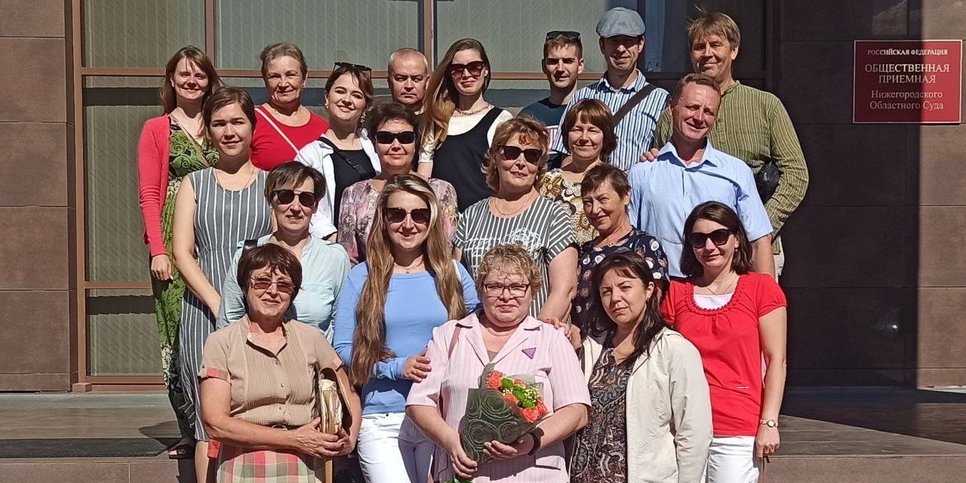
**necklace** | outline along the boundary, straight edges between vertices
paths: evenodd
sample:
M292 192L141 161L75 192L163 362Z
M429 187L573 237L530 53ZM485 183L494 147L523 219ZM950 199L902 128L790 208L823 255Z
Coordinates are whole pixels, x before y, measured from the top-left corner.
M424 266L423 258L421 257L416 261L407 266L399 264L394 261L394 266L402 270L404 273L408 274L412 273L416 269Z
M256 169L254 165L250 165L250 172L248 177L244 183L241 187L236 189L228 185L223 178L229 175L223 171L220 178L219 175L219 170L215 169L213 173L219 185L221 185L223 189L230 191L241 191L247 188L251 184L252 180L257 172L257 167Z
M602 248L614 245L618 241L626 237L631 231L630 227L626 228L628 229L613 232L605 237L601 239L597 246Z
M737 275L732 280L722 285L723 287L720 292L717 292L711 288L712 283L710 283L703 288L713 295L718 295L718 296L730 293L734 293L733 292L739 278Z
M468 110L464 110L457 107L455 110L462 116L471 116L482 112L492 106L489 103L485 102L480 108L473 110L472 109Z
M531 191L529 194L521 198L521 206L506 212L504 211L498 206L497 201L501 201L509 206L510 202L496 197L492 198L490 205L497 213L499 215L503 217L512 217L517 215L526 209L532 203L532 199L535 192Z

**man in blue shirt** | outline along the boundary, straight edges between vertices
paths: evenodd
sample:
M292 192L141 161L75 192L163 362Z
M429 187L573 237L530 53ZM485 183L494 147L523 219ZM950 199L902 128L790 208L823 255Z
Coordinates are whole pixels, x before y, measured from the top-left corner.
M629 109L614 127L619 143L610 160L611 164L626 171L632 167L651 144L657 120L667 104L668 94L666 90L651 86L637 68L638 60L644 49L645 23L637 12L621 7L616 7L605 12L597 25L596 30L599 36L599 47L607 63L605 75L599 80L575 92L567 106L568 110L578 101L585 98L597 99L607 105L616 116L622 107L645 89L646 97L635 99L633 104L628 104ZM563 153L567 151L559 136L551 145L551 150Z
M584 70L580 33L571 31L552 31L547 33L543 50L542 69L550 85L550 96L524 107L520 112L521 115L528 115L544 123L547 127L551 147L560 134L559 127L568 102L576 88L578 77ZM559 167L560 155L551 149L550 168Z
M681 255L684 248L684 222L694 208L703 202L716 201L726 204L736 211L752 244L754 253L752 261L753 271L774 274L775 268L771 250L771 224L758 194L752 172L744 162L715 149L707 139L722 99L716 81L702 74L689 74L679 81L671 98L672 135L670 140L660 151L655 162L637 163L630 171L631 196L630 211L631 223L641 230L651 233L659 239L668 257L671 277L683 277L680 267Z

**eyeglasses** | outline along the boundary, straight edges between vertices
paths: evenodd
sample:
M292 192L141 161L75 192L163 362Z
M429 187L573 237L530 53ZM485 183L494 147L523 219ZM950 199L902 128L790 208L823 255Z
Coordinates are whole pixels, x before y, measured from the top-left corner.
M394 207L388 207L385 211L385 218L389 223L394 224L403 223L408 214L413 223L425 226L429 224L431 217L431 212L429 208L419 208L408 211L402 208Z
M496 282L484 283L483 288L485 295L491 297L498 297L502 295L504 291L508 292L511 297L521 297L525 295L530 286L529 284L517 283L506 285Z
M710 239L715 246L721 246L727 243L732 235L732 231L726 228L721 228L708 233L692 232L686 237L693 248L701 248L705 246L708 239Z
M335 62L335 66L337 69L340 68L348 70L354 70L364 72L371 72L372 68L364 65L344 62Z
M559 37L563 37L571 40L578 41L580 40L580 33L575 31L555 31L548 31L546 35L546 40L554 39Z
M458 76L462 77L465 71L468 71L471 76L477 76L481 75L483 70L486 66L485 62L481 61L474 61L466 64L452 63L447 67L447 73L451 76L455 77Z
M536 165L538 162L542 154L540 150L532 148L524 149L518 148L520 147L506 145L501 147L501 152L504 160L511 161L518 159L521 153L524 155L524 158L528 163Z
M274 285L279 293L290 295L294 292L294 286L291 282L284 280L279 280L275 281L265 278L252 279L251 285L253 289L263 292L267 291L270 287Z
M315 194L312 192L297 192L291 189L278 189L273 191L276 201L281 205L287 205L292 203L297 196L300 204L304 207L315 207L317 200Z
M377 143L379 144L390 145L396 140L398 140L400 144L411 144L415 142L416 136L415 131L404 131L396 133L385 131L377 131L374 136Z

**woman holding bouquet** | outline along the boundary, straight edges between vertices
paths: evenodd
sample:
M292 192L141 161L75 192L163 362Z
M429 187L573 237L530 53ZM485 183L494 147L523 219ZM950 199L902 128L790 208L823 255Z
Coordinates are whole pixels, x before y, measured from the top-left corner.
M387 180L378 197L368 239L366 260L352 269L339 297L336 313L334 347L348 367L352 384L362 387L363 414L358 446L359 463L367 482L410 482L424 483L428 474L433 445L405 417L405 404L411 385L444 366L424 351L434 329L449 320L463 317L479 303L472 279L463 267L452 260L448 238L445 233L446 215L430 183L415 174L401 174Z
M575 327L571 334L582 355L582 363L592 400L588 426L577 435L571 465L572 481L576 483L619 482L637 483L652 482L699 482L707 460L711 436L711 415L708 386L703 374L700 356L694 346L677 332L667 328L659 310L662 293L666 292L667 276L665 267L649 265L639 254L628 251L610 255L597 265L593 272L592 286L596 288L592 294L587 321L590 334L581 344Z
M557 329L528 315L533 295L541 286L540 268L530 257L526 249L518 245L499 245L490 249L481 259L476 276L476 285L481 297L482 309L460 320L453 320L435 329L425 355L433 361L433 369L423 381L412 386L407 403L407 412L419 428L437 444L432 475L435 481L447 481L457 476L479 482L567 482L563 440L585 425L590 399L586 385L581 377L579 363L562 329ZM540 386L541 395L549 415L532 431L513 441L490 441L483 445L488 462L478 462L468 457L462 446L458 428L467 408L469 389L479 387L480 376L487 366L505 374L531 376Z

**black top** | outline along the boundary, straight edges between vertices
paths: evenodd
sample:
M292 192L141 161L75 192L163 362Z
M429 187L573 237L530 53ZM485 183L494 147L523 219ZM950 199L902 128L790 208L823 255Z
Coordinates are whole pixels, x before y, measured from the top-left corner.
M432 177L446 181L453 185L457 194L457 205L460 212L477 202L492 195L492 191L486 184L482 168L489 145L487 134L490 127L504 110L499 108L493 108L471 129L463 134L447 136L442 144L435 150Z
M334 206L333 221L338 224L340 213L341 201L344 190L356 182L374 178L376 173L367 154L362 150L342 150L334 146L328 139L322 138L323 142L327 143L334 150L331 156L335 181Z

